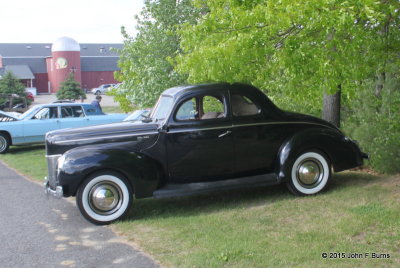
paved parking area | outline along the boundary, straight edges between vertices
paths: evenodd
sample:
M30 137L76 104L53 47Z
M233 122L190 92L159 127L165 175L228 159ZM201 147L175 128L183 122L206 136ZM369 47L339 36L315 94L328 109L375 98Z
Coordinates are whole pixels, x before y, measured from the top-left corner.
M2 199L0 209L0 239L1 243L0 256L0 267L5 268L12 268L39 267L43 268L64 267L117 267L154 268L160 266L148 256L139 251L119 237L107 227L94 225L83 219L75 205L64 199L45 198L43 187L25 178L6 166L0 160L0 179L1 183L0 192Z
M55 94L41 94L36 96L35 95L35 100L32 104L43 104L50 103L57 100L57 99ZM119 105L116 101L115 103L112 96L110 96L102 95L102 99L101 104L102 107L114 106L118 106ZM97 96L91 93L87 93L86 95L87 99L83 101L89 103L91 103L95 98Z

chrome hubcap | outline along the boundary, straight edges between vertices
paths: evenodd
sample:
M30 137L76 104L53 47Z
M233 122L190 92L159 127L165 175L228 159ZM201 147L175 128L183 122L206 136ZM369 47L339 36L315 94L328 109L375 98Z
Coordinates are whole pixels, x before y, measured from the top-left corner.
M300 184L304 187L308 188L312 188L319 184L321 181L323 177L323 169L322 164L314 159L305 159L305 160L301 162L298 166L297 171L297 177Z
M7 143L7 142L4 137L0 137L0 152L4 151L6 149Z
M103 215L109 215L113 213L118 210L121 206L122 202L122 194L120 188L115 184L111 182L102 182L95 185L91 190L89 194L90 204L91 208L97 213Z

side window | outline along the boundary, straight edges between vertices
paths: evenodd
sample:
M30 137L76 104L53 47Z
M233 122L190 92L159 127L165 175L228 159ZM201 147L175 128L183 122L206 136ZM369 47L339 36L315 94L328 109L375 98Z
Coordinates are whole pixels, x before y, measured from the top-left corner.
M84 117L84 113L82 107L80 106L63 106L65 107L61 107L61 117L64 118L69 118Z
M233 116L237 116L238 117L243 116L247 116L256 115L261 113L261 110L252 100L245 96L237 94L235 94L231 96L231 103Z
M73 117L84 117L84 115L83 108L80 106L73 106L72 109L73 113Z
M196 100L195 98L191 98L183 103L179 108L177 113L176 114L176 119L181 121L182 120L194 120L196 117L197 112L196 105Z
M223 102L217 98L213 96L204 96L202 100L203 108L203 112L201 118L202 120L209 119L221 118L225 117L225 107Z
M34 115L32 119L38 119L42 120L45 119L49 119L58 118L58 107L47 107L41 109Z
M89 107L88 109L86 106L86 114L89 115L95 115L99 114L95 108Z
M190 120L204 120L222 118L226 117L225 106L223 100L215 96L207 95L202 95L200 96L194 97L185 101L180 105L176 114L175 119L179 121Z

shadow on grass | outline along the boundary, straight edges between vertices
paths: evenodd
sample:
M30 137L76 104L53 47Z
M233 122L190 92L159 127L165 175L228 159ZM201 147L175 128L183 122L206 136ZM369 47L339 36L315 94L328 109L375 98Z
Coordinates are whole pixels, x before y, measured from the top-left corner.
M181 217L188 217L193 215L197 215L201 213L212 213L224 209L222 210L241 208L249 208L263 204L272 203L278 200L293 198L286 190L285 186L279 185L278 186L274 186L250 189L223 191L213 193L196 195L185 197L158 199L143 199L135 200L126 220L151 219L158 218Z
M41 149L43 149L44 152L45 146L44 144L34 144L36 145L32 145L16 146L11 146L8 151L7 154L15 154L24 153Z
M248 189L225 191L186 197L162 199L143 199L135 200L131 209L125 220L153 219L160 218L158 219L173 217L189 217L194 215L198 215L202 213L214 213L223 210L237 209L238 208L251 209L252 207L263 206L286 200L294 200L308 197L301 197L293 196L286 188L284 184L276 186ZM331 194L340 194L340 189L345 189L352 185L361 186L370 184L382 179L382 177L370 175L366 173L350 172L348 173L335 174L332 178L330 186L327 192L335 191ZM317 198L325 193L322 194L307 198Z
M382 176L374 175L366 173L358 172L342 172L344 173L339 173L334 175L331 180L330 183L328 191L331 190L340 190L346 188L350 186L366 186L377 182L383 180L387 178L386 176Z

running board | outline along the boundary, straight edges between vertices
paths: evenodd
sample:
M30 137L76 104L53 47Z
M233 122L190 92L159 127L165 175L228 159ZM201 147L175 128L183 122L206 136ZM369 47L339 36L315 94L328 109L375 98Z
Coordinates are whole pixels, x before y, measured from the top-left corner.
M244 188L252 188L257 187L274 185L278 184L278 179L276 174L265 174L256 176L237 178L238 179L223 180L208 182L203 182L183 184L168 184L164 187L153 192L153 197L158 198L177 197L184 196L200 194L218 191L235 189Z

